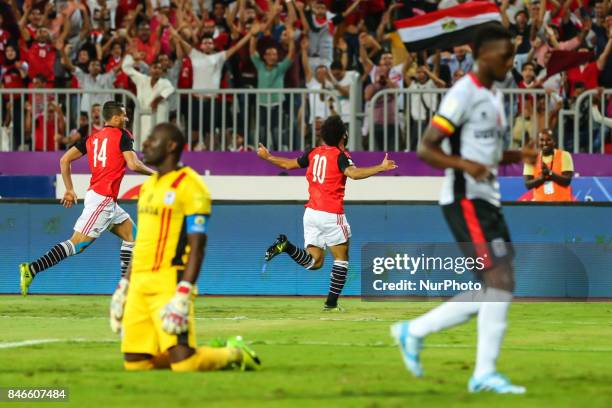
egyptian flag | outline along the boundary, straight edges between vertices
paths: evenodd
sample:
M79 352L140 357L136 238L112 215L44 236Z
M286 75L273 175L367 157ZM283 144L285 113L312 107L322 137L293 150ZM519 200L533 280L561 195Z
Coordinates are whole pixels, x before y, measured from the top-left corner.
M446 49L450 47L472 43L475 30L483 25L493 22L501 23L499 8L493 3L476 1L474 2L467 2L453 7L406 19L396 21L395 26L402 40L409 51L418 51L428 49Z

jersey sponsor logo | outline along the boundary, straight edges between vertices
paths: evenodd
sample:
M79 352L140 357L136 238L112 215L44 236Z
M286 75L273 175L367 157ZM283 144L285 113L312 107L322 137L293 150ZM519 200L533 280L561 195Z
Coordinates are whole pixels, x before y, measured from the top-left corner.
M159 214L159 210L158 208L153 206L141 205L142 206L138 206L138 213L142 214L157 215Z
M474 137L478 139L490 139L499 138L503 137L503 132L497 129L489 129L491 130L478 131L474 131Z
M169 206L173 204L176 198L176 193L173 191L167 191L165 194L164 199L164 203Z

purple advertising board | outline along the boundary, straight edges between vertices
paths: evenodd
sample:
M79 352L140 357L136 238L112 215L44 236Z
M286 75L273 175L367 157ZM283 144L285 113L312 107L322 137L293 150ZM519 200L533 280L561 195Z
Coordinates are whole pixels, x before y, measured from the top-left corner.
M255 152L184 152L182 160L184 164L193 167L199 174L222 175L251 175L255 176L278 175L281 170L258 158ZM59 162L62 152L2 152L0 156L0 175L54 175L59 173ZM386 176L441 176L443 171L433 169L422 161L412 152L391 152L389 157L397 162L398 168L391 172L385 173ZM597 177L612 176L612 155L590 154L573 154L575 172L581 176L592 176ZM350 154L357 166L369 166L377 164L384 158L384 152L354 152ZM500 176L522 176L522 165L516 164L500 167ZM73 173L89 173L88 163L84 158L73 164ZM297 157L302 153L296 152L280 152L275 154L286 157ZM295 175L303 174L305 170L299 170L291 173Z

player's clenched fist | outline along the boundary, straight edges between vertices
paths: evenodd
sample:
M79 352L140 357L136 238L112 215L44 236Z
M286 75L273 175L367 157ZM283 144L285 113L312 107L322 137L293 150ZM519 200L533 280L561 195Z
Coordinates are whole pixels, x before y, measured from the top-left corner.
M129 282L126 278L122 278L119 283L113 295L111 300L110 311L110 322L111 330L116 333L119 333L121 329L121 323L123 316Z
M186 281L181 281L178 285L175 295L167 305L161 310L162 328L165 331L170 334L180 334L186 332L188 328L189 306L190 297L192 292L193 286L192 284Z

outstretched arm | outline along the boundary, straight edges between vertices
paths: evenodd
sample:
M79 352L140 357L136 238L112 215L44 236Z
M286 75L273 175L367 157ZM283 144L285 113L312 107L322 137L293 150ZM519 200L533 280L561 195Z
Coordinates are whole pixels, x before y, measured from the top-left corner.
M257 154L261 159L265 160L274 165L281 168L289 170L293 169L297 169L303 167L298 163L298 159L290 159L281 157L273 156L263 144L259 143Z
M382 162L378 165L369 167L359 168L353 165L346 168L343 173L348 177L354 180L358 180L367 178L380 173L398 168L394 161L388 159L388 153L386 153L384 158Z

